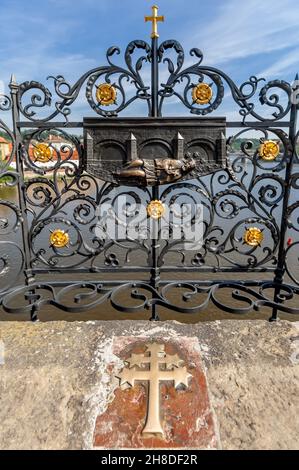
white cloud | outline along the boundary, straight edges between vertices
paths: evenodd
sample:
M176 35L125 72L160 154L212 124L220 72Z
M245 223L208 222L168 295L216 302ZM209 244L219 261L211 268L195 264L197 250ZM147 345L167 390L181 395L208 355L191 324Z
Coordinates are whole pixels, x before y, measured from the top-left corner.
M295 47L292 51L288 53L270 66L265 69L261 72L261 76L268 78L274 77L278 78L281 76L285 77L287 72L294 69L299 69L299 47Z
M248 0L244 3L237 0L228 0L223 3L213 21L203 26L201 25L197 34L193 34L188 43L198 44L205 54L206 62L210 64L227 62L231 60L244 58L258 54L282 50L293 45L299 44L298 26L299 22L299 9L297 0L286 0L282 3L268 0Z

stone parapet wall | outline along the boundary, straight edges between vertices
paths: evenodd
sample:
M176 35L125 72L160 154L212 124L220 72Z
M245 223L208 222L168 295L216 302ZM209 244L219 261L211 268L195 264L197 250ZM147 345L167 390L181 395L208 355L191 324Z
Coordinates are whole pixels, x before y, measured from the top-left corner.
M96 447L164 447L236 449L299 449L299 324L285 321L272 324L263 321L227 320L188 325L175 322L156 323L136 321L82 322L52 322L44 323L4 322L0 324L0 392L1 396L0 419L0 449L88 449ZM142 436L146 412L146 387L139 383L133 388L120 389L117 376L124 367L129 354L144 351L143 345L153 343L166 344L166 354L176 354L182 359L191 378L187 386L174 388L172 383L161 384L160 404L161 410L161 424L166 433L162 436ZM128 404L132 412L130 423L124 414ZM188 416L188 406L194 408L194 417Z

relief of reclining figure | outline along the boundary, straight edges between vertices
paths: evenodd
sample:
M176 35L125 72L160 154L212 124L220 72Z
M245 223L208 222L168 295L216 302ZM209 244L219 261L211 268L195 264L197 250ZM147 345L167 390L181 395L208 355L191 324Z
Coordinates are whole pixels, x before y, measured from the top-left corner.
M195 169L196 163L194 159L190 158L185 158L182 160L168 158L164 159L157 159L151 160L135 159L128 163L114 175L122 182L125 180L134 182L140 185L149 185L151 186L171 183L178 180Z

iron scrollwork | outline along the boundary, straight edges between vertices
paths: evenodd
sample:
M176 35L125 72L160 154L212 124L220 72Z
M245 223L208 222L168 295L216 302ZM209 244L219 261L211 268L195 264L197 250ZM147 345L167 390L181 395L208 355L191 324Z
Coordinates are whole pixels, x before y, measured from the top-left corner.
M239 111L244 123L249 116L260 121L277 121L282 119L290 112L291 104L292 85L282 80L272 80L266 83L259 89L259 84L266 80L252 76L238 87L228 75L219 69L202 65L203 59L202 51L194 47L190 52L191 57L196 57L197 62L183 69L185 55L182 47L176 40L168 40L161 43L157 51L158 62L167 64L169 76L158 92L160 98L158 115L162 116L162 109L168 98L175 96L192 114L204 116L213 112L221 105L224 95L224 84L228 86L233 99L239 107ZM76 101L83 86L86 81L86 98L91 108L98 114L104 117L115 117L137 99L145 100L150 108L151 95L149 91L150 87L145 84L141 74L143 65L152 61L152 49L144 40L134 40L127 46L124 56L126 68L120 66L112 62L112 57L120 54L120 48L114 46L108 49L106 56L108 64L91 70L81 76L73 86L61 75L47 77L53 79L55 92L58 98L54 104L55 110L44 118L38 116L39 109L50 107L53 100L52 94L48 88L40 82L32 81L26 81L19 85L18 104L22 115L33 122L38 121L46 122L52 120L60 114L67 120L71 112L71 105ZM117 91L117 103L112 110L100 104L96 98L97 82L111 84ZM215 88L209 101L204 105L198 104L192 97L192 92L197 85L207 83L211 89ZM257 106L254 102L257 92L260 104L274 109L271 117L263 115L256 110ZM133 64L132 57L138 48L146 53ZM172 59L164 56L168 50L174 50L177 55L176 66ZM126 83L135 89L135 94L129 99L126 94ZM35 91L31 96L28 104L23 104L25 96L30 90ZM183 92L175 91L179 84L185 82ZM284 92L288 104L284 104L283 97L274 90ZM3 106L9 106L9 97L4 97Z
M29 81L22 83L19 87L18 102L20 110L24 117L32 121L41 121L46 122L52 120L60 114L67 120L71 112L71 106L78 97L81 90L86 81L86 99L92 109L98 114L104 117L109 117L116 116L137 99L147 100L149 106L150 95L148 92L149 87L145 86L140 74L144 62L150 61L151 48L145 41L137 40L132 42L127 46L124 57L127 68L124 68L113 63L111 58L115 55L120 54L120 50L117 46L109 48L106 54L107 61L109 65L96 68L91 70L86 73L73 85L67 82L65 78L61 75L55 76L49 76L48 79L53 79L54 83L55 92L58 98L54 104L55 109L51 114L46 117L42 118L38 116L38 112L39 108L50 107L52 103L52 95L49 89L39 82L33 81ZM99 103L96 98L97 83L102 81L112 85L118 92L118 100L114 110L108 110ZM136 93L132 98L127 98L124 83L127 82L136 89ZM146 55L141 56L133 66L132 56L136 49L141 49ZM32 94L29 104L23 105L24 96L31 90L35 90L41 92Z
M271 294L276 285L272 282L257 283L252 286L247 286L241 283L228 281L221 283L215 283L208 287L201 286L195 283L187 282L170 282L159 292L147 283L141 282L124 283L121 285L112 287L108 284L95 282L83 282L65 286L54 283L39 283L32 285L30 290L25 287L19 288L13 293L8 293L3 296L2 303L4 310L11 314L30 313L33 305L37 311L47 305L52 305L66 312L77 314L90 310L109 301L115 310L124 313L133 313L144 309L148 310L155 304L182 314L195 314L203 311L211 301L224 312L243 315L253 310L258 311L263 307L278 308L283 312L295 315L299 313L299 308L285 305L281 303L275 303L271 298ZM283 283L280 287L280 301L292 300L299 293L299 289ZM219 292L226 290L230 291L232 304L224 303L218 297ZM180 305L170 300L175 290L180 290L180 299L185 305ZM18 297L22 302L15 306L12 301ZM126 295L127 302L119 299L122 294ZM234 300L238 300L242 305L234 306ZM187 305L193 301L193 306Z
M299 309L292 304L299 292L299 277L294 271L298 263L295 255L299 242L294 238L299 231L297 216L299 205L292 195L299 187L299 173L294 172L294 162L298 161L297 150L298 135L295 128L297 108L291 101L292 85L282 80L269 81L253 76L239 86L220 69L203 65L203 53L195 47L189 52L195 63L186 65L183 47L175 40L164 41L159 45L155 36L151 45L141 40L131 41L124 52L124 66L115 63L121 49L112 46L106 53L107 64L88 71L72 85L62 75L50 76L55 93L38 81L26 81L19 85L11 83L11 96L0 97L0 112L12 111L14 132L1 119L0 129L9 147L9 153L0 163L0 189L15 188L17 195L12 202L1 195L0 236L0 299L3 310L11 314L27 313L35 320L39 311L48 304L75 315L108 302L119 312L152 311L152 319L157 320L156 306L185 314L196 314L204 310L210 302L228 313L242 314L265 307L271 308L275 319L278 311L298 315ZM104 154L101 148L91 160L87 137L83 145L78 136L70 132L68 122L74 104L82 91L90 108L101 122L120 122L118 115L138 100L145 101L150 118L165 120L161 117L169 98L176 98L197 120L197 126L209 125L214 118L206 118L221 107L227 89L242 119L236 123L241 128L227 140L222 128L214 148L207 135L202 135L201 147L191 139L185 150L178 131L164 146L161 155L154 154L162 143L156 136L154 151L145 150L138 135L119 143L109 135L104 143L108 158L99 163ZM191 229L202 218L203 244L191 249L184 237L174 238L175 230L182 230L181 213L176 208L186 205ZM200 280L200 273L240 273L268 273L273 280ZM191 273L192 280L170 281L160 279L170 271ZM69 280L39 282L36 278L51 273L63 273ZM135 272L148 274L148 280L132 281L127 278ZM110 281L103 276L124 273L127 281ZM143 73L146 64L151 68L151 83ZM154 241L149 236L149 220L156 230ZM108 232L111 222L118 232L115 238ZM109 152L117 152L124 157L111 159ZM280 126L280 120L289 116L288 125ZM158 69L166 71L158 84ZM80 281L75 277L83 273L88 281ZM93 145L96 153L98 143L95 138ZM77 126L86 127L86 120ZM57 121L61 115L65 122ZM147 208L142 214L140 206Z
M261 121L269 120L269 118L262 115L255 110L256 106L252 100L256 94L260 83L266 80L252 76L239 87L233 81L233 80L222 71L213 67L208 67L201 65L203 60L203 54L200 49L194 48L190 50L190 55L198 59L196 63L183 69L185 57L183 47L175 40L167 40L160 45L158 51L159 61L167 63L169 76L166 82L162 83L159 92L160 99L159 108L159 114L161 115L164 103L169 97L176 96L191 113L199 115L206 115L211 113L217 109L222 102L224 95L224 82L228 85L233 99L240 108L239 112L242 117L244 124L249 116ZM292 88L290 84L281 80L273 80L265 84L259 91L259 100L262 105L266 105L275 109L272 114L272 121L280 120L289 113L291 106L290 98L292 93ZM207 101L204 106L198 105L192 96L192 92L198 85L205 83L216 90L211 95L211 99ZM176 67L174 61L168 57L164 58L165 52L170 49L173 49L177 55ZM276 89L283 91L287 98L287 105L282 105L283 100L278 93L269 93ZM185 81L185 85L181 93L175 90L179 84Z

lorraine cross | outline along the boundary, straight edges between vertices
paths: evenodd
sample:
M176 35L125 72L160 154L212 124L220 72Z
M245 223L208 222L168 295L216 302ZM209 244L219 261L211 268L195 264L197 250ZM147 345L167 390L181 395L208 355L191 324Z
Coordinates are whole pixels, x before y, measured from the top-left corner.
M177 355L167 355L164 350L165 346L157 343L146 344L146 350L145 354L132 354L130 358L126 361L129 367L124 368L118 376L120 380L120 386L127 384L134 387L136 381L148 381L148 399L147 416L145 425L142 434L147 433L158 433L163 434L163 429L160 420L160 399L159 386L161 381L173 381L176 389L181 384L188 386L188 380L193 376L187 372L187 367L181 365L184 361Z

